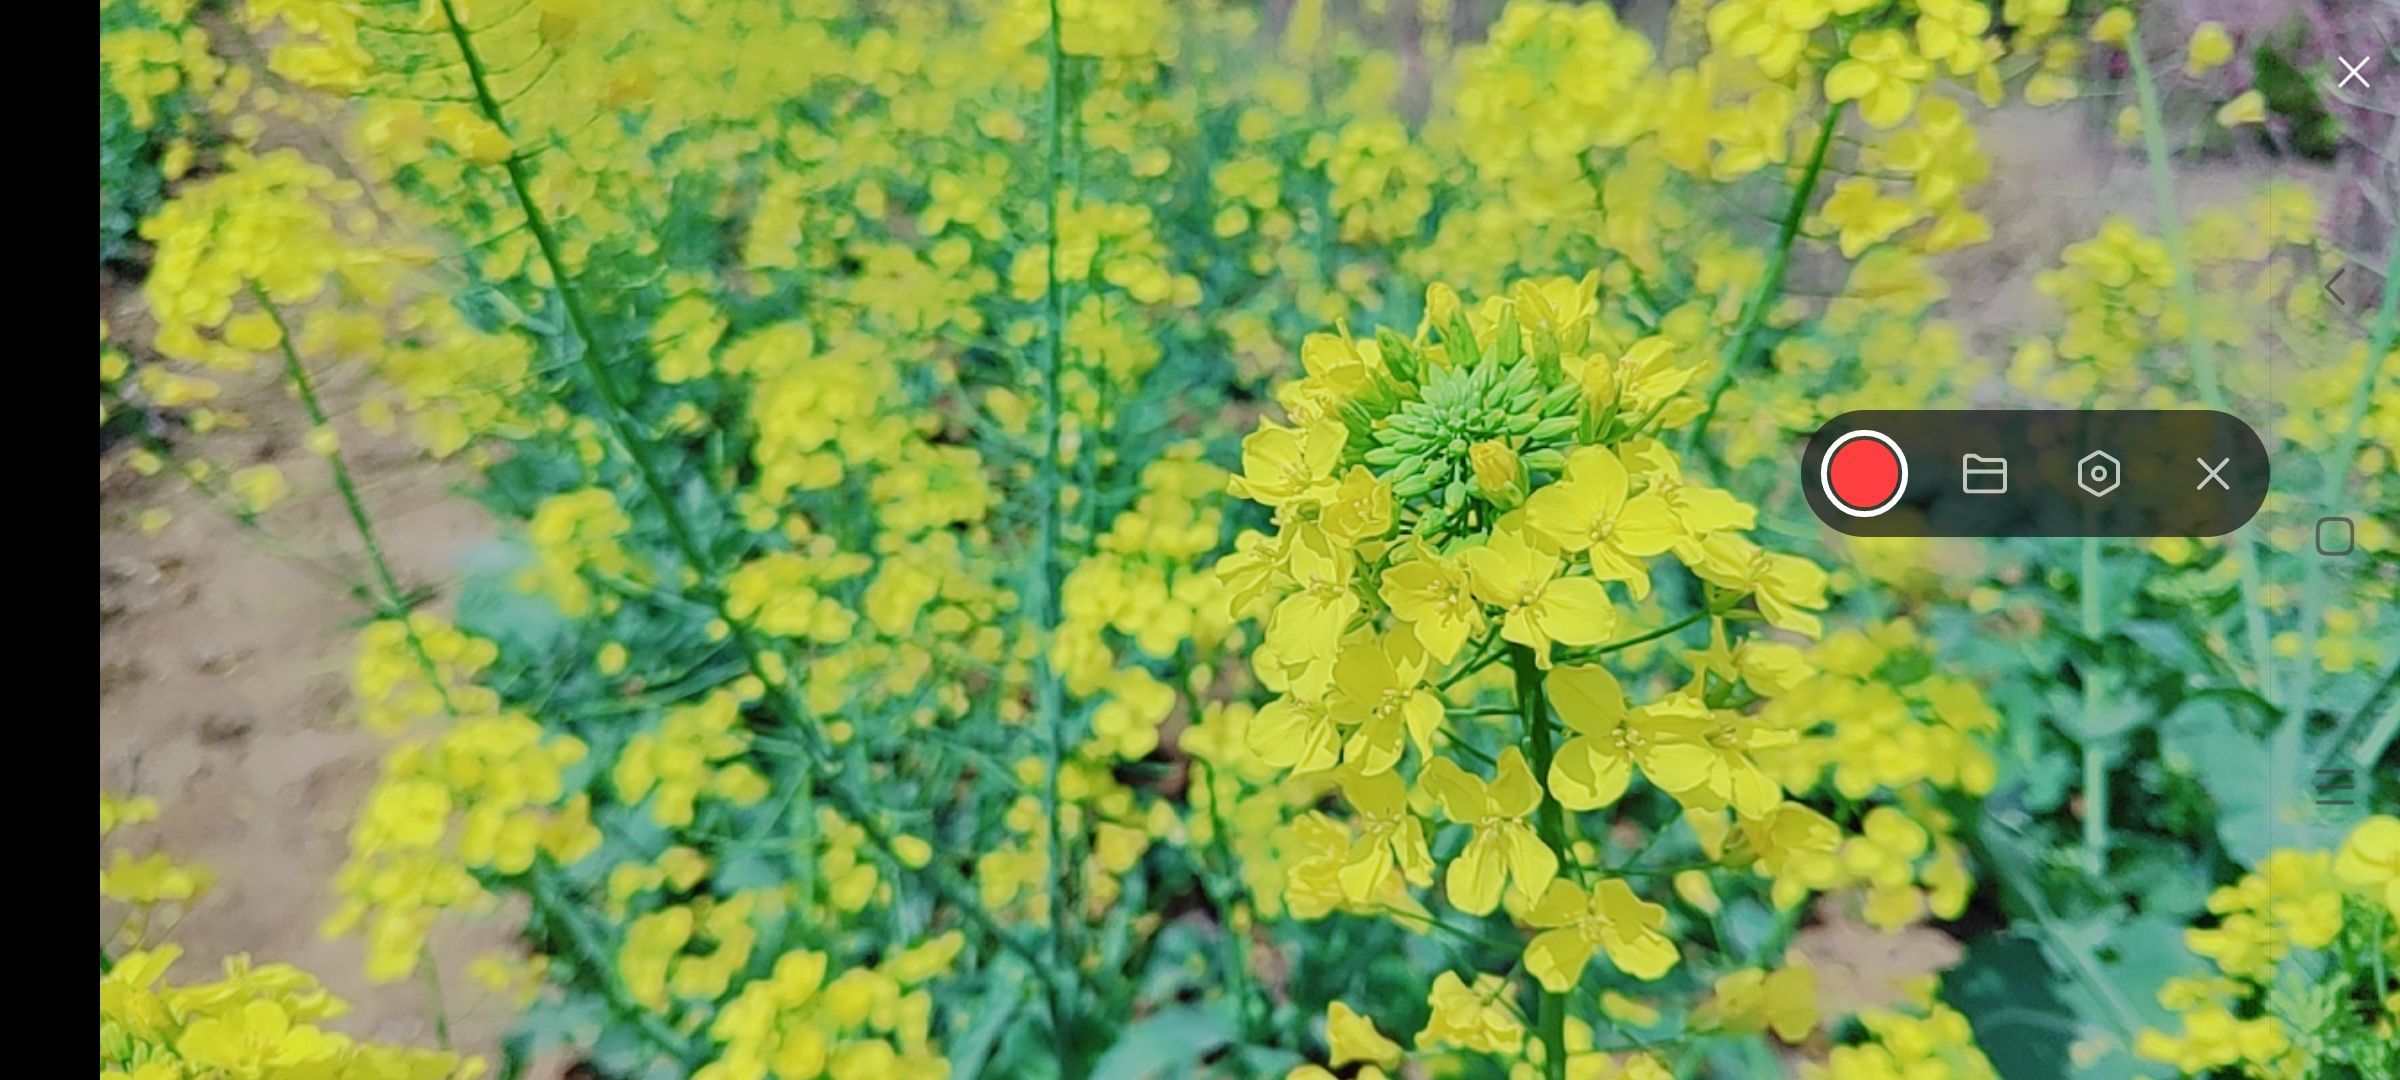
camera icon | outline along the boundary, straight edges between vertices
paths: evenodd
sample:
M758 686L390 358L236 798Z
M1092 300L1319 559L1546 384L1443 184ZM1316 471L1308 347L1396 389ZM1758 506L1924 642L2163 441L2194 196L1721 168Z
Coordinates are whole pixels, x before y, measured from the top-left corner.
M2121 463L2111 454L2095 450L2078 460L2076 477L2078 486L2092 496L2105 496L2117 489L2121 482Z

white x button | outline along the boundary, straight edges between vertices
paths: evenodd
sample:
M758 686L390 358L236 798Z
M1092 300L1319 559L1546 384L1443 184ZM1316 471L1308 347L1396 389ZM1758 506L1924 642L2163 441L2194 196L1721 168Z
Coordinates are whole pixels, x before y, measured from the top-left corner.
M2371 83L2363 76L2363 68L2372 61L2372 56L2365 56L2354 62L2348 59L2336 56L2337 60L2345 70L2343 77L2337 84L2336 89L2347 87L2351 81L2356 81L2363 87L2371 89Z
M2194 490L2201 490L2213 482L2223 490L2230 491L2230 487L2219 472L2230 464L2230 456L2212 465L2204 459L2195 459L2207 473Z

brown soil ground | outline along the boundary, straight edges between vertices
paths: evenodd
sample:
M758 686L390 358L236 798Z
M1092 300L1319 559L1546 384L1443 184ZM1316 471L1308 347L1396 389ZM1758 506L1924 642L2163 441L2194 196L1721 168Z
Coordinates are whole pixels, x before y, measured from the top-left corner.
M170 933L151 935L184 948L179 978L202 980L230 954L291 963L313 973L356 1008L339 1026L356 1037L430 1046L435 1042L426 986L416 982L379 987L366 982L358 940L324 941L317 927L334 906L331 881L345 856L349 824L375 777L385 741L354 725L347 698L350 631L365 612L361 604L308 565L355 564L353 532L323 466L299 445L300 412L273 381L229 385L224 405L253 419L252 429L192 441L209 460L233 466L270 462L283 467L294 493L262 518L272 539L246 528L181 485L136 475L114 456L102 466L99 528L100 786L157 798L162 818L110 841L138 854L155 847L214 871L216 885ZM446 490L446 476L396 441L379 439L336 419L389 556L406 582L441 585L466 550L495 532L478 507ZM467 981L471 957L508 944L508 929L498 923L441 936L434 945L453 1035L461 1049L488 1054L507 1024L507 1009ZM140 333L138 299L116 298L111 320L121 336ZM173 522L155 535L144 534L136 519L153 506L173 512ZM340 412L356 388L336 374L327 379L328 408ZM123 915L103 905L100 933L107 941Z

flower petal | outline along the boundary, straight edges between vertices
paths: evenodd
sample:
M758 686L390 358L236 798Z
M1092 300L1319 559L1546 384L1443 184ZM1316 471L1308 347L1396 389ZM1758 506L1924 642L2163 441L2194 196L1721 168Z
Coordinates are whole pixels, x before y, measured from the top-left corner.
M1614 751L1614 746L1598 736L1580 736L1568 741L1554 756L1548 778L1549 790L1566 809L1578 811L1589 810L1612 804L1625 792L1631 776L1630 762Z
M1616 728L1626 712L1626 702L1620 684L1608 670L1600 666L1579 665L1558 668L1547 678L1546 689L1561 719L1570 728L1582 734L1603 734Z
M1458 856L1450 863L1445 875L1446 893L1453 906L1466 913L1476 915L1488 914L1498 906L1504 883L1507 840L1496 831L1479 829Z
M1535 936L1527 945L1524 955L1524 965L1548 992L1564 993L1578 982L1594 951L1594 944L1578 930L1569 927L1549 930Z

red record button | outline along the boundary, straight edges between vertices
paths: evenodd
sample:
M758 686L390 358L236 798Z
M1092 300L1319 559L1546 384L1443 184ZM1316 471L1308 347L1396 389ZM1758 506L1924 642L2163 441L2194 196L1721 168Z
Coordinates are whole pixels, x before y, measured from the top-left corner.
M1827 451L1820 464L1820 483L1829 500L1838 510L1855 517L1875 517L1897 505L1908 486L1908 467L1906 457L1896 442L1879 431L1857 430L1839 437Z

